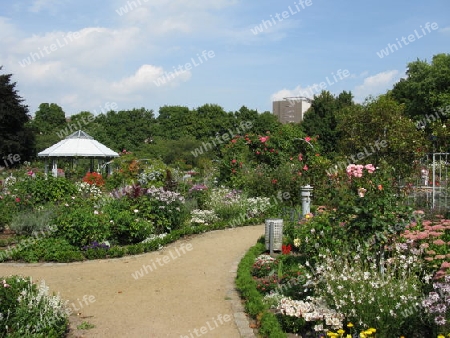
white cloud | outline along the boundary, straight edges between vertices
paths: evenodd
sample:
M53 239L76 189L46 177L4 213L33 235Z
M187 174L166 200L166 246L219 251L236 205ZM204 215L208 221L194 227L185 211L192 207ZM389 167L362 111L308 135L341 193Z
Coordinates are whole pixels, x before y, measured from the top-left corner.
M291 90L289 89L282 89L275 93L271 95L271 101L283 100L284 98L289 97L296 97L301 96L310 98L314 97L311 94L311 90L308 90L308 88L302 88L300 85L295 88Z
M363 84L356 87L353 92L356 102L362 102L370 95L374 96L385 93L388 89L392 88L393 84L397 82L400 79L401 75L398 70L391 70L382 72L372 76L365 78Z
M191 76L191 72L187 71L169 74L168 72L165 72L163 68L150 65L143 65L131 76L125 78L112 84L112 88L115 92L123 94L133 92L151 91L160 86L176 86L183 82L187 81Z

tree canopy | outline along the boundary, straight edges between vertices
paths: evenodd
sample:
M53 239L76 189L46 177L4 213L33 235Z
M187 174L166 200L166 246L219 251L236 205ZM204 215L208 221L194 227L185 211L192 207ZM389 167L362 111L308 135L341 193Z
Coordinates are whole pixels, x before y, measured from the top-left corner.
M27 124L31 118L27 106L23 104L24 100L20 97L16 88L16 83L11 81L12 74L0 74L0 155L2 158L11 154L18 155L14 158L20 160L8 161L5 163L9 166L17 165L22 161L29 160L35 155L35 139L32 131ZM0 165L5 165L4 159L1 160Z

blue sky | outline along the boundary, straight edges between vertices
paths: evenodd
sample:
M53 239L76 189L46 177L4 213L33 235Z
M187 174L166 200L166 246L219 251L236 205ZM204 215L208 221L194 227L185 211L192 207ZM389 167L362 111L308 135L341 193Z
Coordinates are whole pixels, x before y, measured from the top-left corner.
M41 0L3 1L0 10L0 63L3 67L2 73L12 73L18 89L33 115L41 102L56 103L69 115L88 110L97 114L113 106L120 110L144 107L156 111L163 105L181 105L195 108L207 103L219 104L227 111L236 111L243 105L261 112L272 109L272 100L297 95L309 96L320 92L320 85L336 95L343 90L351 91L359 103L369 96L385 93L399 78L404 77L407 63L418 59L430 61L434 54L450 52L450 2L446 0L425 1L387 0L372 1L274 0L249 1L237 0Z

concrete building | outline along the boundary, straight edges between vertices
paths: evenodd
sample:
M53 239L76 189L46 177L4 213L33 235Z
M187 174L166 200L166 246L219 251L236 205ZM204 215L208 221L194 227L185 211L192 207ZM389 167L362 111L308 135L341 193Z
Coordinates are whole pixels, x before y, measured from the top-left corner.
M273 114L277 116L279 121L282 123L298 123L302 121L305 112L310 108L311 104L311 100L305 97L288 97L280 101L273 101Z

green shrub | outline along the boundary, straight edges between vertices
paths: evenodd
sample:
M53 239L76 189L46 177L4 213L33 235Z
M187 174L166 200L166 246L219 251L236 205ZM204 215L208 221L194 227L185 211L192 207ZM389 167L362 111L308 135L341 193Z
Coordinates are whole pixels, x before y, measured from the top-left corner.
M43 175L39 175L36 177L27 177L22 180L20 180L12 187L12 191L18 195L25 204L35 206L45 204L49 202L60 202L68 199L73 195L77 193L77 190L74 183L64 178L56 178L50 175L46 177Z
M10 226L10 225L15 214L16 214L20 207L20 202L17 202L15 197L7 194L3 195L0 192L0 231L3 231L6 226Z
M24 234L29 236L34 233L43 232L48 232L51 227L52 222L55 216L55 209L51 207L46 207L39 210L30 210L22 211L16 214L13 218L10 227L10 229L14 231L18 234Z
M32 241L30 245L19 247L19 250L14 250L11 255L12 259L22 261L34 263L42 261L67 262L79 261L84 259L83 255L79 250L79 249L69 244L65 239L59 238L42 238Z
M132 203L136 200L126 197L111 200L102 210L109 216L111 233L110 239L114 240L123 245L128 244L139 243L153 233L154 229L152 222L147 218L148 216L141 210L139 210L137 205Z
M66 212L61 213L55 220L55 224L57 228L55 235L65 239L72 245L78 247L84 246L95 241L102 242L109 239L111 235L111 229L108 216L94 209L93 206L88 203L79 203L65 209Z
M33 284L30 278L26 278L19 276L12 276L8 277L1 277L4 285L0 285L0 312L2 315L2 322L0 326L0 337L43 337L57 338L65 336L68 326L68 317L64 305L59 296L52 296L48 294L48 288L43 280L40 285Z
M274 315L268 311L268 306L263 301L263 297L256 287L256 283L251 274L254 262L259 255L265 251L265 245L259 242L250 249L239 263L238 268L236 282L237 289L240 291L241 295L246 301L245 306L247 312L254 318L259 317L261 318L260 329L260 333L265 337L279 337L281 338L286 337L281 328L279 323Z

